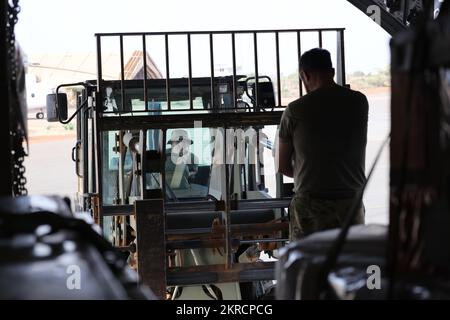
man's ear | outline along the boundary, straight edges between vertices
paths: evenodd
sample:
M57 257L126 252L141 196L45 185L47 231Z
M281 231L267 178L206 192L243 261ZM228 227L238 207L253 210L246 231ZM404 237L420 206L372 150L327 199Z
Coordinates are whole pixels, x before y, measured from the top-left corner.
M307 81L309 80L309 76L304 70L300 70L300 77L302 81Z

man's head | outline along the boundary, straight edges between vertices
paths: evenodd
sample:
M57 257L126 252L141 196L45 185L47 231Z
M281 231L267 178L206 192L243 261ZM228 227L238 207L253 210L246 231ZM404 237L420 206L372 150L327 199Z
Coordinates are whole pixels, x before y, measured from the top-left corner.
M190 155L190 146L193 142L190 138L188 133L187 130L181 129L176 129L172 131L171 138L168 142L171 146L171 154L172 160L175 164L179 157L186 156Z
M176 129L172 131L171 138L167 143L172 145L172 147L180 143L187 146L193 143L188 134L187 130L181 129Z
M314 48L306 52L301 56L299 65L300 67L299 73L302 80L308 92L313 91L323 86L334 84L334 68L332 67L331 56L327 50L318 48Z

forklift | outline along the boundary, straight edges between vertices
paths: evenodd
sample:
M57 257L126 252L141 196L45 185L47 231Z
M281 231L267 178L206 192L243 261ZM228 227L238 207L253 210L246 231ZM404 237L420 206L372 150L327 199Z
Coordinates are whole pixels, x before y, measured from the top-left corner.
M296 40L291 48L299 57L302 45L301 34L316 34L317 46L323 47L323 34L334 35L336 42L337 82L345 85L344 28L325 29L234 31L159 32L96 34L98 75L96 80L58 85L55 94L47 95L47 120L65 123L77 118L77 141L72 151L79 183L76 205L77 210L90 212L106 238L118 249L127 253L129 266L137 270L141 282L149 286L159 299L259 299L274 298L274 288L276 251L288 241L288 219L286 209L289 205L293 184L284 182L282 175L276 173L275 149L278 124L285 107L282 103L280 37L284 33ZM191 44L198 35L209 38L210 77L193 77ZM170 44L173 37L182 37L186 40L188 78L170 78ZM106 39L118 42L120 50L120 80L107 80L103 78L102 44ZM258 46L261 36L273 35L275 47L276 82L269 76L259 74ZM236 73L236 38L244 34L252 38L254 52L246 52L254 57L254 73L242 76ZM231 46L232 74L215 76L215 43L218 36L227 37ZM164 38L165 79L147 71L152 60L147 53L147 44L153 36ZM131 37L141 39L138 77L127 78L124 43ZM59 92L66 87L79 88L75 113L68 117L67 94ZM303 94L304 89L299 79L299 95Z

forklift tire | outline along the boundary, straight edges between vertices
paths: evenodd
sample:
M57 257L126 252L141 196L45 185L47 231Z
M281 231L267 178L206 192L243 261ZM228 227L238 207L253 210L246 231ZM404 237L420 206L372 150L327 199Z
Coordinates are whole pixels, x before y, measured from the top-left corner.
M44 117L44 113L43 112L39 112L36 114L36 118L39 119L43 119Z

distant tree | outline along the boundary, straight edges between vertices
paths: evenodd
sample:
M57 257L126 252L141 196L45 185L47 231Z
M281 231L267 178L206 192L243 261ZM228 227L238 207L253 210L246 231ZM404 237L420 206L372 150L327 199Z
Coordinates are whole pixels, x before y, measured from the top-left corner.
M390 70L389 66L385 66L387 67L381 69L374 72L367 73L367 74L362 71L358 70L347 74L347 81L351 86L352 88L359 89L364 89L378 87L386 87L390 86ZM291 97L298 97L299 90L298 87L298 81L299 81L297 72L293 72L287 75L281 75L281 81L282 95L284 98ZM276 79L276 76L272 76L272 80Z
M351 86L358 89L362 89L378 87L383 87L390 86L390 71L388 66L375 72L370 72L366 74L360 71L356 71L352 73L348 74L347 81Z
M360 71L356 71L351 74L351 75L355 77L361 77L365 76L364 72Z

